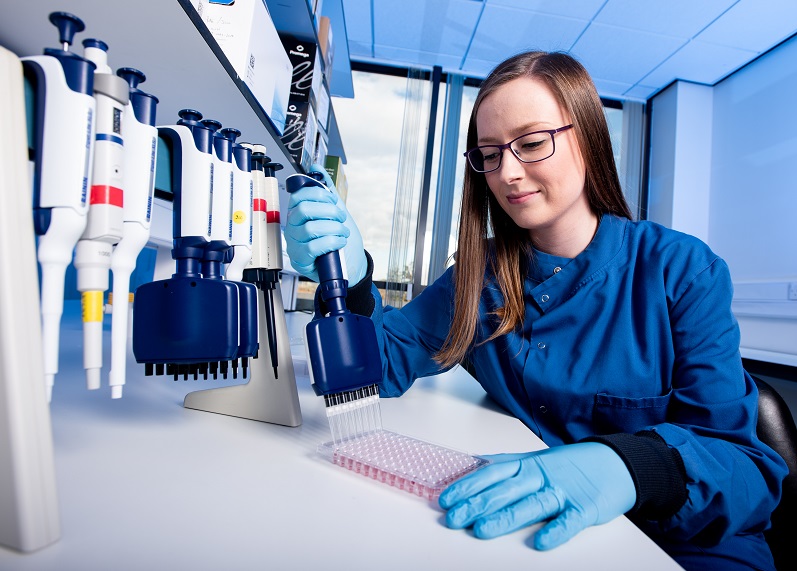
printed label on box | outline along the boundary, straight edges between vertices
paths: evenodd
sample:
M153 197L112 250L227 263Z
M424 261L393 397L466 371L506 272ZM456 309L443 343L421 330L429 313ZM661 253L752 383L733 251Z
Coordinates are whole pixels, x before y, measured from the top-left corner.
M290 95L291 99L297 101L305 101L309 100L316 74L316 55L317 47L314 42L300 40L290 35L280 35L281 39L293 67L293 71Z

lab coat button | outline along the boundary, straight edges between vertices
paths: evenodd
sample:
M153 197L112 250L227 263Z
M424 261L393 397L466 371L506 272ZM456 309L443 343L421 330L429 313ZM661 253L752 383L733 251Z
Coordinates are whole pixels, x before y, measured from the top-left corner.
M557 266L553 269L553 273L555 274L561 271L562 268Z
M547 302L550 298L548 294L543 294L540 299L542 300L540 301L544 303Z
M543 405L539 407L539 411L544 414L545 413L547 412L547 408Z
M542 342L539 342L537 345L538 348L540 349L544 349L546 346L546 344Z

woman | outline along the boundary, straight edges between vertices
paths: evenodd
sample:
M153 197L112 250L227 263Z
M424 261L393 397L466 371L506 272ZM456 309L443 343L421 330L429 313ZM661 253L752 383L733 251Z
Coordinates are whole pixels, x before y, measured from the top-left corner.
M537 453L494 456L492 464L452 484L439 498L450 528L473 527L476 537L492 538L543 520L551 520L534 537L535 548L548 549L561 544L586 527L626 514L686 569L775 569L762 533L778 500L786 468L781 458L756 438L757 390L740 362L738 327L731 312L731 281L727 265L699 240L648 222L633 222L619 184L601 102L585 69L567 54L534 52L517 55L500 64L482 84L470 118L458 251L455 265L403 309L384 308L371 281L371 265L352 220L332 194L307 187L291 196L285 235L294 268L315 279L313 261L322 253L343 248L350 277L348 308L374 319L383 353L382 396L400 396L416 379L465 363L489 395L536 433L551 448Z

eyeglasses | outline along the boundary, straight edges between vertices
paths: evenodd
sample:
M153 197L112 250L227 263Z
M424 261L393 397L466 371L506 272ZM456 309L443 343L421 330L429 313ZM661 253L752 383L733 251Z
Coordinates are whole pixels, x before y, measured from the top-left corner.
M473 148L464 153L471 167L475 172L486 173L497 170L501 165L504 150L510 149L515 157L522 163L532 163L541 161L551 157L555 151L555 143L554 134L573 128L573 123L557 129L536 131L522 135L505 144L497 145L486 145Z

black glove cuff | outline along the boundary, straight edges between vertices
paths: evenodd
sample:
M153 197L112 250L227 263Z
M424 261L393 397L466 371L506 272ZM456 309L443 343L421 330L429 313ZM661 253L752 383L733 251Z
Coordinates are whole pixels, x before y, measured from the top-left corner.
M375 307L375 300L371 292L373 269L374 269L373 260L368 252L364 251L367 263L366 273L362 280L353 286L347 287L346 308L353 313L367 317L371 316ZM317 314L324 315L329 312L325 303L321 298L317 288L315 296L315 307Z
M654 520L665 519L675 514L684 504L689 496L686 486L686 471L680 454L676 449L669 447L662 437L653 431L644 431L634 434L616 434L590 437L583 440L605 444L614 450L624 461L631 475L637 490L637 501L628 514L641 519Z

